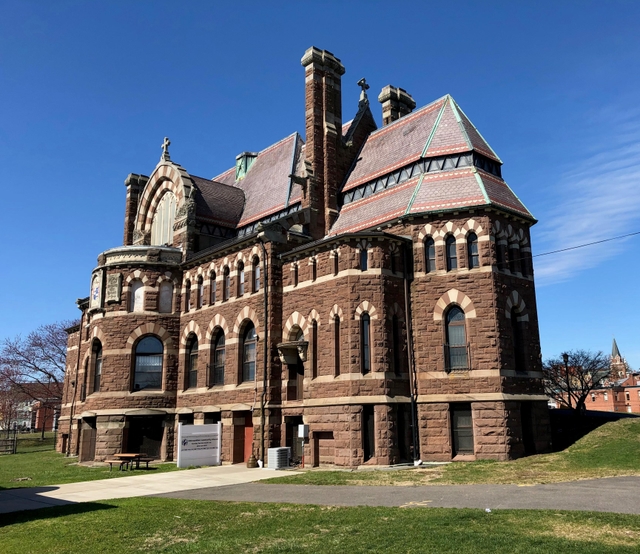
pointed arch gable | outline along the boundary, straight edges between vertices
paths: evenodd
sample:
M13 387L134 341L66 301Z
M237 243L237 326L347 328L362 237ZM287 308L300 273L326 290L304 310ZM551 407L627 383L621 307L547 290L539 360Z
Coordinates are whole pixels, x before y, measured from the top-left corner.
M259 321L255 312L251 307L245 306L242 310L238 315L234 324L233 332L233 336L229 338L239 338L240 331L245 320L251 320L256 330L256 334L260 335L259 330Z
M365 300L356 308L354 315L354 320L360 320L361 315L364 313L368 313L371 320L378 319L377 309L369 302Z
M207 330L205 334L205 339L204 344L210 345L214 334L214 331L218 328L222 330L225 336L225 337L229 337L230 334L228 325L224 317L220 314L216 314L212 320L209 324Z
M476 318L476 311L473 303L469 297L456 289L451 289L443 294L437 302L434 311L434 321L440 321L443 319L443 315L448 306L452 304L456 304L462 309L465 314L465 318Z
M165 190L169 190L175 195L177 207L181 207L190 194L193 184L189 175L183 168L171 162L164 162L157 166L146 185L140 200L135 226L138 231L150 231L153 218L153 213Z
M506 301L505 312L506 318L511 319L511 313L514 308L518 315L517 320L520 321L529 321L528 313L526 313L526 305L524 301L517 291L513 290L509 296Z

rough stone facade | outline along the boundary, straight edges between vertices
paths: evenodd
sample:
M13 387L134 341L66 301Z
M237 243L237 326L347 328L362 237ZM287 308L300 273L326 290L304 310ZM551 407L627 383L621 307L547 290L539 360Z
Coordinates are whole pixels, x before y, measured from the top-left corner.
M291 446L295 456L301 455L298 424L310 426L303 450L308 464L352 467L364 464L385 465L412 460L509 459L549 448L548 404L541 385L540 351L529 230L535 220L501 179L499 159L449 95L413 113L415 103L405 90L385 87L403 101L389 108L389 94L383 95L384 126L377 130L363 83L355 119L342 124L341 78L345 71L339 58L313 47L305 53L306 143L295 134L257 154L246 152L238 156L236 167L211 180L192 176L165 152L150 177L131 174L126 181L124 246L103 252L91 277L90 296L78 302L83 318L70 333L58 448L87 460L101 460L121 451L143 451L165 460L175 459L177 425L222 422L222 463L242 463L253 453L261 459L269 446Z

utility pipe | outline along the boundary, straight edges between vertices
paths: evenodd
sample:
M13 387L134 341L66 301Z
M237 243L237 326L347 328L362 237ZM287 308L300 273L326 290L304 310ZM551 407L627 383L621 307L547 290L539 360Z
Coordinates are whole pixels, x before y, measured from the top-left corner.
M265 423L266 425L265 411L267 384L267 374L269 350L268 337L268 327L269 323L268 312L268 276L267 253L263 236L259 234L259 238L262 249L263 259L263 286L264 308L264 344L263 367L263 385L261 395L261 427L260 450L260 456L264 467L266 462L265 457Z
M66 456L69 457L71 452L72 433L73 419L73 415L77 390L79 369L81 353L83 323L85 311L82 310L78 333L79 337L78 339L77 358L75 376L73 383L73 393L70 411L69 426L69 434L67 444Z

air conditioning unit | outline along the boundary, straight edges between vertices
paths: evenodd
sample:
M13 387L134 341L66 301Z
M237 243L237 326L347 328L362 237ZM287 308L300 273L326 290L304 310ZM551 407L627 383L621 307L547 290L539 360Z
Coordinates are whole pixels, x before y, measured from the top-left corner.
M267 467L270 469L285 469L289 467L289 462L291 455L291 447L278 447L274 448L268 448L268 460Z

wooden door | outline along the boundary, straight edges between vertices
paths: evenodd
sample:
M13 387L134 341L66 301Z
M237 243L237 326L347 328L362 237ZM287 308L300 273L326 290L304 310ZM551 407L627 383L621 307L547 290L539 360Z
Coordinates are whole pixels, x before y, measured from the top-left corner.
M453 441L453 456L460 454L474 454L474 446L473 425L471 404L453 404L451 408L452 429Z
M244 454L243 461L247 461L252 454L253 440L253 427L252 414L248 413L245 417L244 434Z
M81 430L79 460L81 462L95 460L96 436L97 431L96 426L96 418L87 418L82 420Z

